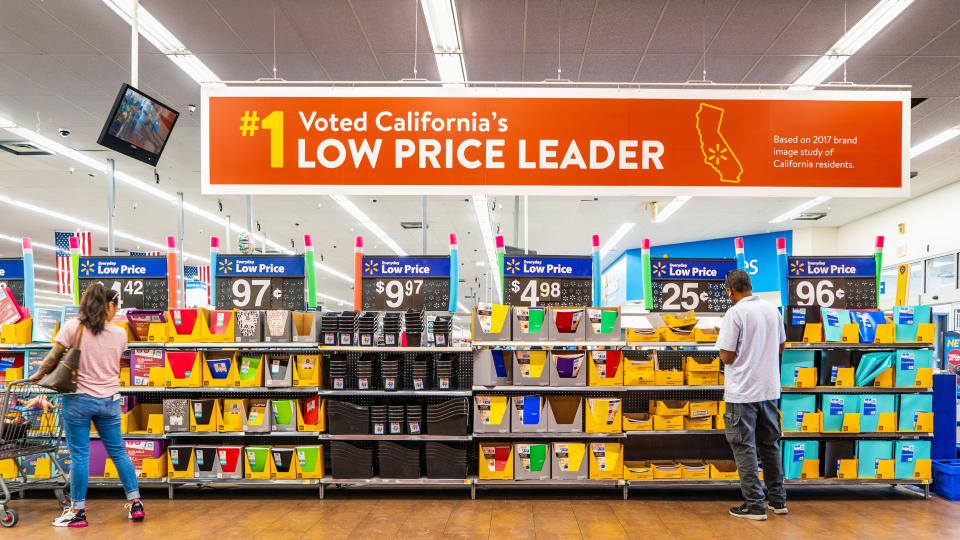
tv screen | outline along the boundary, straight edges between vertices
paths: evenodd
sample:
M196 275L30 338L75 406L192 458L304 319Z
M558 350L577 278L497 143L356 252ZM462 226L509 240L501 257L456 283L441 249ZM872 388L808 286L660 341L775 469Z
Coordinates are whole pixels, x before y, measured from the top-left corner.
M125 83L121 88L98 140L99 144L149 164L156 164L164 148L172 130L179 116L178 112Z

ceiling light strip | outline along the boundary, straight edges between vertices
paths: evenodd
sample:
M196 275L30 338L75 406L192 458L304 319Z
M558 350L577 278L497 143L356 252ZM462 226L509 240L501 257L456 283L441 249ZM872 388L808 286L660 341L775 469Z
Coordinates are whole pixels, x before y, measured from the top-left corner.
M776 217L769 221L771 224L784 222L800 216L803 212L830 200L832 197L825 196L821 196L808 201Z
M369 218L369 217L344 195L330 195L330 197L367 229L383 242L398 256L406 256L408 255L399 245L396 241L392 238L380 227Z
M602 258L613 249L616 245L636 224L632 222L626 222L621 225L607 241L603 245L600 250L600 257Z
M937 146L945 143L959 136L960 136L960 125L957 125L946 130L936 135L917 144L910 149L910 158L913 159Z
M677 196L668 203L661 211L657 212L654 223L662 223L664 222L692 198L693 197L684 195L682 196Z
M441 82L446 86L462 86L467 79L466 70L463 56L461 34L457 13L457 9L454 0L420 0L427 25Z

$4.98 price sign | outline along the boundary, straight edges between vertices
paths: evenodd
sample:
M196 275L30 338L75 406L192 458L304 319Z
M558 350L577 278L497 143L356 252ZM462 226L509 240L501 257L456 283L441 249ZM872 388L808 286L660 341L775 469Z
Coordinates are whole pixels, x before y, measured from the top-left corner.
M449 298L450 258L445 256L423 257L393 257L365 256L362 265L362 309L383 311L394 310L421 309L428 311L447 311L449 307Z
M504 295L506 304L518 306L577 306L590 305L592 298L592 259L588 257L523 255L524 256L506 256L504 260Z
M304 258L297 256L249 255L222 255L217 258L216 309L274 309L297 310L304 309L305 299Z
M877 309L876 286L876 267L875 258L871 257L788 257L788 300L790 305L829 307L841 309Z
M94 283L100 283L108 289L118 292L120 296L120 308L163 310L168 308L168 292L166 258L162 257L81 257L79 263L79 284L81 295L88 286Z
M508 280L508 289L507 296L509 305L517 305L540 306L560 302L563 285L559 279L549 279L525 278L515 278ZM519 297L519 302L513 301Z
M726 295L724 280L728 271L736 269L736 262L732 259L689 259L653 258L651 264L653 311L662 312L676 312L691 311L703 313L724 313L730 306L730 301Z

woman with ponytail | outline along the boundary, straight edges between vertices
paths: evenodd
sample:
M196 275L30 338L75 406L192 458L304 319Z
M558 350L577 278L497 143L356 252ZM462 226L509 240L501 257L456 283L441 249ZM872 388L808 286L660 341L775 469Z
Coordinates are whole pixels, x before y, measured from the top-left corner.
M77 377L77 393L63 395L63 419L71 460L70 473L71 506L64 509L62 516L52 522L55 527L87 527L85 501L89 474L90 432L91 421L95 426L103 445L116 467L128 501L126 507L129 519L138 521L144 518L135 470L126 452L121 433L121 401L119 391L120 359L127 346L126 332L111 322L119 307L119 292L95 283L84 289L79 308L79 317L68 320L58 332L53 349L34 377L36 381L54 367L66 348L75 347L80 348L80 359Z

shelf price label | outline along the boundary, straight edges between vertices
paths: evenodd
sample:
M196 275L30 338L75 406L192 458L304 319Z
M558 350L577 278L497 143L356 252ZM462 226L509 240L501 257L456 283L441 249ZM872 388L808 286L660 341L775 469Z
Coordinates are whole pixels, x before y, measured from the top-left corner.
M13 294L18 303L22 305L24 301L24 277L23 260L20 258L6 258L0 260L0 289L8 288Z
M535 306L590 305L592 298L592 261L591 257L522 255L523 256L506 256L504 260L504 294L506 305L537 307Z
M653 312L679 312L692 311L700 313L724 313L731 305L726 293L724 282L727 272L736 268L735 259L694 259L652 258L651 263L651 276L653 300Z
M266 309L303 310L305 305L305 267L303 257L293 255L289 256L275 255L222 255L217 258L216 279L216 309L224 309L259 310Z
M383 311L417 309L429 311L447 311L449 307L450 257L443 256L392 257L364 256L362 264L362 309Z
M82 294L86 287L94 283L99 283L108 289L120 293L120 308L152 309L167 310L168 296L166 257L112 257L91 256L79 258L79 286Z
M788 301L790 305L828 307L840 309L876 309L876 267L875 258L871 257L789 257L787 262L788 282Z

